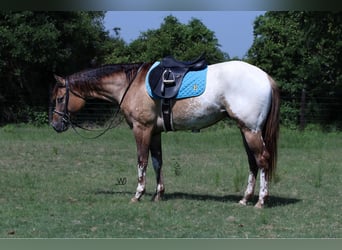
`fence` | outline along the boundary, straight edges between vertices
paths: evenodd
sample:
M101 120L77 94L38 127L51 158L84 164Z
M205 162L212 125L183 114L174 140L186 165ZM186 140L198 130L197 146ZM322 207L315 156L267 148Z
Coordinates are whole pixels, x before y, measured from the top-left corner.
M330 127L331 129L338 130L342 130L342 106L341 99L334 97L320 97L315 99L311 99L302 92L302 95L297 97L290 97L282 96L281 105L281 123L286 126L290 126L302 128L306 127L309 124L316 124ZM52 114L54 107L54 103L50 103L47 105L38 105L24 106L0 107L0 124L13 123L32 123L35 125L40 125L49 123L52 118ZM90 127L95 127L103 126L112 119L118 108L118 104L99 100L88 100L84 108L73 117L74 122ZM36 101L39 103L40 99Z

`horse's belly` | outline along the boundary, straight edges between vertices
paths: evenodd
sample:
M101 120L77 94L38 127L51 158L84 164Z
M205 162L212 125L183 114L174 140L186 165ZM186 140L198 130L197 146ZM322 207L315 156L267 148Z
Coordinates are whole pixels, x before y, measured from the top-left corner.
M174 106L172 115L173 117L173 125L175 130L185 130L200 129L211 125L222 119L226 116L226 111L220 109L217 105L213 104L214 103L205 105L202 101L198 100L198 98L188 98L190 99L181 100L177 101Z

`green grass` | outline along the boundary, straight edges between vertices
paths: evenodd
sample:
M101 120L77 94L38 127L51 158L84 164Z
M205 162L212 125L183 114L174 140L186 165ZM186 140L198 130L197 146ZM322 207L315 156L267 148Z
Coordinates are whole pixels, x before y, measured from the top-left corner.
M300 132L284 129L281 132L277 175L270 187L270 201L264 210L255 209L252 202L246 207L242 207L237 204L242 195L247 181L248 165L240 134L237 128L216 126L200 133L180 132L163 134L164 172L166 191L164 200L156 204L150 201L155 188L155 178L153 169L150 163L147 174L147 193L139 204L128 203L135 191L137 178L135 145L132 133L125 125L110 131L101 138L94 140L85 140L76 135L72 130L62 134L55 133L51 128L8 125L0 129L0 238L88 238L92 237L129 238L178 238L261 238L319 238L342 237L342 183L342 138L340 133L324 133L317 131ZM120 178L128 181L123 185L117 185Z

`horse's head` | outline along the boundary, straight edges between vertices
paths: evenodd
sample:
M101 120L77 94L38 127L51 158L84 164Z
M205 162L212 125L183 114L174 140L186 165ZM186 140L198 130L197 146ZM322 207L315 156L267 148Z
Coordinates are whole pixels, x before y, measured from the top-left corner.
M55 107L51 124L54 129L58 132L62 132L66 131L69 127L71 122L70 119L70 113L74 113L81 109L85 105L85 101L83 97L76 93L70 88L70 84L67 78L65 79L59 76L55 75L57 82L52 94L52 98L55 102Z

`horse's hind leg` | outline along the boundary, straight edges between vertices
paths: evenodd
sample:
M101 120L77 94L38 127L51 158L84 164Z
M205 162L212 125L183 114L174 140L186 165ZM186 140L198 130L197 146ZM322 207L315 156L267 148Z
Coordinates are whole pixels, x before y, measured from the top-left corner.
M253 196L257 173L258 169L261 169L260 178L260 183L259 200L255 206L259 208L263 207L266 199L268 196L268 175L267 177L268 169L268 160L270 156L266 149L264 141L262 136L261 131L254 132L246 128L241 129L244 138L244 142L248 156L250 167L250 174L248 180L248 185L245 194L243 198L240 202L242 204L246 204L247 200Z
M264 204L268 196L268 183L267 170L265 169L261 169L260 178L260 184L259 199L256 205L254 206L257 208L263 208L264 206Z
M154 201L158 201L161 199L164 192L164 186L162 172L162 155L161 138L161 134L159 133L154 135L153 134L150 146L151 157L152 159L152 164L155 171L157 184L156 191L154 197Z
M245 191L244 196L239 202L240 204L245 205L246 205L249 199L250 199L254 196L254 192L256 183L256 180L258 172L258 167L255 159L254 154L250 149L244 135L242 134L243 140L245 148L248 158L249 166L250 170L248 178L248 182L247 187Z

